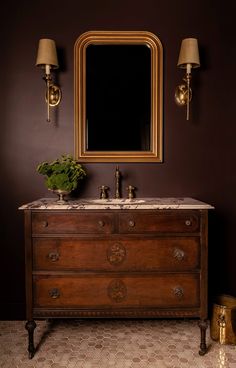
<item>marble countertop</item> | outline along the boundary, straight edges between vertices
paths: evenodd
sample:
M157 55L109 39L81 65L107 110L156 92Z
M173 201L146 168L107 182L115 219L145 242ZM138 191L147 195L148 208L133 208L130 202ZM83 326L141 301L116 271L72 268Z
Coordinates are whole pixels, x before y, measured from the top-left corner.
M118 199L100 199L90 198L69 200L62 204L58 204L57 198L42 198L37 200L30 203L25 204L19 207L20 210L70 210L103 210L112 209L110 210L118 209L116 210L125 209L123 210L132 209L213 209L214 207L204 202L197 200L193 198L156 198L146 197L148 198L142 198L128 199L124 198Z

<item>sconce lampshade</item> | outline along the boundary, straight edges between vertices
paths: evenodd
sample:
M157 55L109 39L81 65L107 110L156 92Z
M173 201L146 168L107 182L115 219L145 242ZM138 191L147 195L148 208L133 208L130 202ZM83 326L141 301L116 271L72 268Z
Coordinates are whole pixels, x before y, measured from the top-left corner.
M36 65L37 66L45 67L45 65L49 65L52 67L51 68L55 69L59 67L57 56L55 41L51 39L40 39L39 42L38 52L37 56Z
M181 68L186 68L187 64L191 64L192 68L195 68L200 67L200 63L198 47L198 43L197 39L193 38L187 38L182 40L177 66Z

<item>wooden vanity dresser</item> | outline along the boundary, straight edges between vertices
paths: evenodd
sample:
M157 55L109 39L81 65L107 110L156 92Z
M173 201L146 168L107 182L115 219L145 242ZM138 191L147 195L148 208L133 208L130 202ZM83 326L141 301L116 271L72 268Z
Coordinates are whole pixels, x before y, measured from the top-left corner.
M146 318L198 318L201 334L199 354L206 354L207 302L208 209L214 208L205 203L189 198L150 198L142 199L117 201L75 200L59 206L54 198L40 200L21 206L25 216L25 243L27 318L26 326L29 336L29 358L33 357L35 350L33 338L36 319L59 318Z

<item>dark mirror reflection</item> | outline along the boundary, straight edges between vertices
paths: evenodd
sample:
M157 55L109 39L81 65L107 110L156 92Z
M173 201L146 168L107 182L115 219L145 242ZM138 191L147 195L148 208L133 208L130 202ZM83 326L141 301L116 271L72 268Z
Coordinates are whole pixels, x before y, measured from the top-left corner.
M151 114L151 49L146 45L112 45L108 44L104 45L95 45L91 44L86 49L86 142L88 151L150 151Z

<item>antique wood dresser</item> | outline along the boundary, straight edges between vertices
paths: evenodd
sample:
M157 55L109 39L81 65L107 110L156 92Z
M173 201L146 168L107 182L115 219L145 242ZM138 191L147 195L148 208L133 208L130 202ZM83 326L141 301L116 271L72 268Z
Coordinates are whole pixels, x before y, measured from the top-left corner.
M29 358L33 357L35 350L33 337L37 319L58 318L105 318L198 318L201 334L199 354L206 354L207 302L208 217L208 210L213 207L205 203L189 198L151 198L132 200L104 200L74 200L62 205L57 204L55 199L49 198L36 201L19 207L24 210L25 222L26 297L27 309L27 320L26 327L29 337Z

